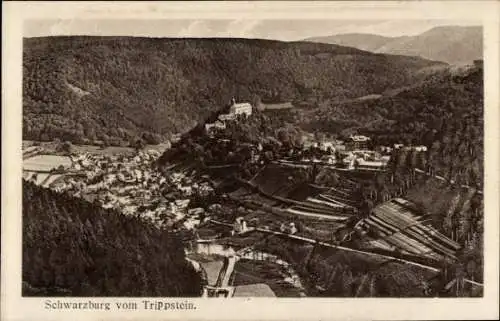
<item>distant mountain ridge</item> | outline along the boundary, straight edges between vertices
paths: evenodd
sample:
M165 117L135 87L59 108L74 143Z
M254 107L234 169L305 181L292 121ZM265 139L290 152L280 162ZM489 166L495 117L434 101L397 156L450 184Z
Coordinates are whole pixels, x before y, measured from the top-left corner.
M441 61L451 64L468 64L477 59L482 59L483 54L482 31L482 26L442 26L433 28L427 31L415 36L388 37L372 34L362 34L356 33L342 34L323 37L317 37L305 39L305 41L333 44L352 47L377 53L395 54L399 55L416 56L432 60Z

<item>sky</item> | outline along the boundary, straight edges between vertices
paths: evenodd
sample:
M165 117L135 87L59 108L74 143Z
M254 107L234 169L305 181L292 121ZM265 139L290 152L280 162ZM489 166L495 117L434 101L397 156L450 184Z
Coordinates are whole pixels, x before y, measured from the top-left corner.
M286 41L293 41L307 38L347 33L368 33L386 36L398 36L419 34L437 26L450 25L459 25L463 26L480 25L477 21L433 20L303 20L176 20L172 19L154 20L82 20L73 19L69 20L27 20L24 25L24 37L67 35L131 36L162 37L230 37L249 38L272 39Z

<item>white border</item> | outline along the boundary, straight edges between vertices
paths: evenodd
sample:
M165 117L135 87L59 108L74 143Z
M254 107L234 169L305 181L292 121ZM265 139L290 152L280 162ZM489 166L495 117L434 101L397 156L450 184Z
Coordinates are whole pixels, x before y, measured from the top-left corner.
M498 127L499 113L499 3L494 1L392 2L352 2L191 2L187 3L141 2L3 2L2 49L2 187L2 272L1 320L108 320L183 319L187 320L282 319L290 320L361 319L489 319L498 318L499 224L499 131ZM338 298L270 299L192 300L197 306L197 310L178 312L172 311L152 312L142 311L121 313L117 312L51 312L43 309L43 299L21 298L21 163L22 103L21 99L22 59L22 25L24 20L49 18L110 19L224 19L230 17L236 19L392 19L476 19L483 22L485 45L485 218L485 280L484 299L344 299Z

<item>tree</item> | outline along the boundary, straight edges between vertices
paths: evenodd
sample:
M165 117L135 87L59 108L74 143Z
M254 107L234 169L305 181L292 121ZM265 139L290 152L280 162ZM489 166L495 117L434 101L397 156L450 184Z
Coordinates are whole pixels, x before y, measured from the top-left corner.
M140 138L136 138L134 142L133 142L131 147L132 147L137 151L138 151L142 150L145 146L145 145L144 141Z
M368 198L364 198L363 202L362 203L361 212L364 217L368 217L371 213L374 206L374 205L373 201Z
M290 135L286 128L280 128L277 133L277 136L278 140L284 144L289 144L290 142Z
M70 154L73 152L73 145L68 141L63 142L65 143L60 144L59 149L63 152L65 153Z

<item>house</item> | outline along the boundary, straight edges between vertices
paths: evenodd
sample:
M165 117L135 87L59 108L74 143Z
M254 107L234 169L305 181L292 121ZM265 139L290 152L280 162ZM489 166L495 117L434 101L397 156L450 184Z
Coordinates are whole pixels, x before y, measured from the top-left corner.
M338 142L335 146L335 151L346 151L346 146L342 143L343 144L338 144Z
M335 151L335 147L333 143L331 142L322 142L319 144L319 148L323 151L328 151L329 149L333 152Z
M367 161L363 159L358 159L357 169L368 169L372 170L377 169L383 169L386 165L386 163L380 160L372 161Z
M321 158L322 161L327 163L330 164L335 164L336 160L336 159L334 155L326 155Z
M199 208L193 208L188 210L188 214L191 215L199 215L204 213L206 211L202 208L198 207Z
M222 114L218 116L218 119L223 122L230 120L234 120L235 118L235 114Z
M381 146L380 145L379 150L381 153L390 154L392 152L392 148L388 146Z
M205 131L208 133L215 129L224 130L226 127L225 123L219 120L217 120L217 121L213 123L209 123L205 124Z
M292 222L288 224L284 223L282 223L280 227L280 231L283 233L294 234L297 232L297 227L296 229L295 223Z
M318 148L319 144L317 142L313 141L310 141L308 140L303 142L303 148L305 149L314 148Z
M370 140L370 138L366 136L362 135L351 135L350 138L353 141L357 141L359 142L366 141Z
M140 180L142 179L143 175L142 171L138 169L134 169L134 173L136 178Z
M237 218L236 218L235 222L233 225L233 229L232 234L244 233L248 229L246 220L243 219L243 217L239 217Z
M190 201L189 199L178 199L180 200L175 200L175 205L180 208L184 208L187 207Z
M422 145L420 146L418 146L414 147L414 150L420 152L425 152L427 151L427 147Z
M391 156L387 155L383 155L385 156L381 156L380 160L383 162L385 162L387 164L390 160Z
M249 117L252 113L252 105L249 103L236 103L235 99L233 97L232 102L230 109L230 114L236 115L241 114L245 114Z
M176 143L180 141L182 137L181 134L176 134L172 135L172 136L170 140L172 143Z
M370 151L354 151L349 153L347 157L343 159L343 163L348 166L349 169L383 169L387 164L389 158L385 157L385 158L381 157L374 152Z
M371 139L369 137L362 135L351 135L348 140L347 142L347 146L352 149L364 149L368 148L368 145Z
M217 120L214 124L215 128L223 130L226 129L226 126L224 122L218 120L218 122Z
M193 229L200 224L200 220L198 219L188 219L183 223L184 227L188 230L192 230Z

